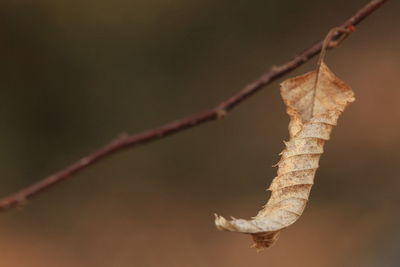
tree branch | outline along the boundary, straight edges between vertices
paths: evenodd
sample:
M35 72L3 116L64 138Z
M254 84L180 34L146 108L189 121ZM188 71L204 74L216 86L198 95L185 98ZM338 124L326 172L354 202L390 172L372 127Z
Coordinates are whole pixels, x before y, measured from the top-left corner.
M202 124L206 122L216 120L224 116L231 110L243 101L267 85L284 75L300 66L309 60L321 51L322 40L308 48L286 63L278 67L274 67L254 81L249 84L236 94L223 101L214 108L193 115L135 135L124 135L119 137L107 145L103 147L61 170L11 195L0 200L0 210L6 210L12 207L25 203L26 200L67 179L97 162L118 151L157 140L179 132ZM359 23L385 3L388 0L372 0L358 11L340 26L343 28L351 28ZM339 44L343 39L343 33L339 32L331 38Z

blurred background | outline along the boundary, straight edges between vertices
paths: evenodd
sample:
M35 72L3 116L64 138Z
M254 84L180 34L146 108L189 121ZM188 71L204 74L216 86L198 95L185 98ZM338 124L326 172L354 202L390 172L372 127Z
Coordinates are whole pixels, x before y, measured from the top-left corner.
M284 232L274 247L260 254L251 248L250 236L216 231L213 213L246 218L255 215L269 195L264 191L276 174L275 163L286 139L288 119L279 94L279 80L242 104L225 118L150 144L116 154L35 198L23 208L0 214L0 266L14 267L73 266L81 267L166 266L400 266L400 233L399 228L400 178L400 136L399 81L400 68L399 1L390 2L364 21L340 48L328 53L327 62L335 73L355 90L357 99L342 116L322 158L309 204L300 220ZM207 109L233 94L272 66L283 63L325 35L331 27L339 25L368 0L309 1L291 0L214 1L152 0L144 1L112 0L1 0L0 5L0 193L4 196L36 181L87 154L123 132L134 133ZM315 59L290 74L297 75L314 69Z

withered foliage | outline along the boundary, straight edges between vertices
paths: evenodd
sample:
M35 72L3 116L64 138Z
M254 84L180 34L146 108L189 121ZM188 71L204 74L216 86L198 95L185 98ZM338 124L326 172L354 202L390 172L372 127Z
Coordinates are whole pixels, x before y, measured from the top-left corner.
M290 140L285 143L285 148L281 153L281 158L278 164L277 176L273 180L269 188L272 193L270 198L266 204L252 220L237 219L227 220L220 216L216 216L215 222L218 229L223 230L251 234L254 240L254 246L258 249L270 247L278 238L280 231L293 224L301 215L306 205L318 166L320 157L324 153L323 148L325 141L329 140L332 128L336 125L340 115L348 104L354 101L354 94L352 89L334 75L321 59L316 70L297 77L288 79L281 84L281 94L290 118L289 128Z

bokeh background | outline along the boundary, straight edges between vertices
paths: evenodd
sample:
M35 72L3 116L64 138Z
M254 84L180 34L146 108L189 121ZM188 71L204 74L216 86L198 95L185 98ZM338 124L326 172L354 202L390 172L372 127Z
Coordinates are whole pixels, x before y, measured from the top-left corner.
M216 231L213 222L213 213L245 218L255 215L268 196L265 191L277 171L270 166L275 163L286 139L288 118L279 95L279 80L234 110L228 117L150 144L116 154L32 200L24 208L0 214L0 267L78 266L114 267L133 266L360 266L400 266L400 233L399 228L400 174L400 93L399 82L400 68L399 1L390 2L363 22L341 46L328 54L327 62L335 73L355 89L357 100L345 112L326 147L309 204L300 220L284 232L274 247L260 254L251 248L250 236ZM150 0L146 1L110 0L1 0L0 8L0 194L6 195L59 169L108 142L122 132L133 133L209 108L236 92L273 65L282 63L324 36L331 27L338 25L368 1L269 0L235 1ZM290 75L301 74L315 67L314 59Z

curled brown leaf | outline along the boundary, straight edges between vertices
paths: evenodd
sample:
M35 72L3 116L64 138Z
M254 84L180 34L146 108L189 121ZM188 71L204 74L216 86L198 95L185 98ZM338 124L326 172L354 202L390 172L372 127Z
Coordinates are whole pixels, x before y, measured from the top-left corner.
M252 234L254 242L254 246L258 249L270 247L278 238L280 231L294 223L302 214L308 200L316 171L319 165L319 159L322 153L325 141L329 140L332 128L337 124L338 118L348 104L354 101L354 95L352 89L336 77L321 60L316 70L284 81L281 85L281 94L290 118L289 128L290 140L284 143L286 147L281 153L281 158L278 164L277 176L273 180L269 188L271 196L266 204L252 220L237 219L227 220L223 217L216 215L215 223L218 229L222 230Z

